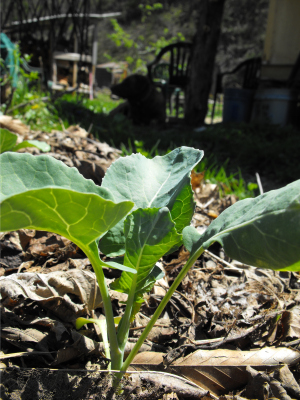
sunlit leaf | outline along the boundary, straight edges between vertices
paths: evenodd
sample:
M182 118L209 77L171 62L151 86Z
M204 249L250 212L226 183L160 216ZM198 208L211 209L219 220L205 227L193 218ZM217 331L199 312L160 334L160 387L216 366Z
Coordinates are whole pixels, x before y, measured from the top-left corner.
M136 294L142 294L149 291L157 279L160 279L163 275L159 268L155 266L156 262L167 252L178 243L181 243L181 235L177 233L174 223L171 219L169 209L165 207L160 209L153 208L151 209L139 209L130 214L125 221L125 228L126 250L124 261L125 266L136 269L137 275L131 273L123 272L120 278L115 281L111 284L111 288L123 292L128 293L132 289L134 284Z
M15 145L17 141L17 135L12 133L6 129L0 128L0 153L11 150Z
M47 152L51 150L51 146L45 142L40 141L36 140L28 140L24 141L15 146L15 147L11 150L16 151L23 148L31 147L35 147L44 152Z
M125 216L131 210L133 203L128 201L116 203L110 200L111 196L107 190L99 187L79 174L75 168L70 168L51 157L43 156L34 157L28 154L5 153L1 156L1 191L0 196L1 204L0 209L1 227L2 231L11 231L25 228L55 232L71 240L84 250L88 247L99 258L97 245L99 238ZM123 270L123 267L115 263L114 267Z
M140 154L134 154L128 157L121 158L114 162L108 170L103 180L102 187L109 189L113 194L117 201L131 200L135 204L134 209L141 208L155 208L167 207L170 211L178 232L181 233L183 228L189 224L193 215L194 209L193 194L190 182L190 173L194 166L200 161L203 156L203 152L196 149L185 147L181 147L164 156L158 156L152 159L148 159ZM101 242L100 247L104 254L117 255L124 253L125 247L125 240L123 230L123 225L121 222L107 233Z
M200 249L207 249L213 242L220 242L228 256L243 263L262 268L267 268L275 270L283 270L296 271L300 270L300 179L280 189L271 191L252 199L246 199L236 203L224 211L217 219L213 221L203 235L199 234L194 227L186 227L183 231L183 242L192 255L196 254Z

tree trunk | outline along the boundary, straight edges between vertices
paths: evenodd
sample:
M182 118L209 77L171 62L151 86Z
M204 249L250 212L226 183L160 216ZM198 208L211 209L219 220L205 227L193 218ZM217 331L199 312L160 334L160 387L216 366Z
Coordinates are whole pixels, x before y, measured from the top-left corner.
M186 90L185 117L188 124L194 126L203 124L207 111L207 104L212 81L215 57L217 50L218 42L221 29L221 24L224 6L226 0L199 0L197 30L193 42L193 53L190 68L190 79Z

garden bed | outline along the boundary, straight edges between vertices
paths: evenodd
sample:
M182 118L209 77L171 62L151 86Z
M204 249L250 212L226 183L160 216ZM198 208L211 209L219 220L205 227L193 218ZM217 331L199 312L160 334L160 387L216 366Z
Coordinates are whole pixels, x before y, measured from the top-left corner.
M2 315L1 333L2 337L2 399L9 399L74 399L103 398L139 399L196 398L208 396L217 399L226 398L265 399L272 398L287 399L299 399L300 359L300 274L295 272L277 272L259 269L239 263L227 257L220 245L215 244L198 259L180 285L130 367L130 371L144 371L139 374L128 375L121 393L112 394L110 377L102 371L107 365L97 326L87 325L80 332L75 329L75 318L91 316L100 317L103 313L101 298L90 262L82 251L70 241L55 234L27 229L1 235L1 252L0 282ZM119 157L120 151L92 138L83 130L74 128L67 131L30 132L31 138L42 140L51 145L51 155L70 166L76 166L83 175L99 184L110 164ZM135 343L188 257L187 251L183 248L162 258L159 263L166 276L155 284L131 327L127 352ZM220 213L238 200L234 195L221 196L218 186L205 181L202 173L193 177L196 207L192 222L193 226L203 232ZM125 294L110 290L115 315L121 315L124 311ZM119 270L103 269L107 282L118 276ZM171 382L161 372L180 377ZM39 150L31 148L32 154L38 154ZM145 371L157 371L148 376Z

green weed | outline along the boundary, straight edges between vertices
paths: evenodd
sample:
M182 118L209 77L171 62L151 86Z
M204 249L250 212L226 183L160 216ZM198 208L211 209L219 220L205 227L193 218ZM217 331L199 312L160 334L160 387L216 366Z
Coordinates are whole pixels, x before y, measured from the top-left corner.
M250 197L254 197L258 188L258 184L250 182L246 183L242 176L242 174L240 170L234 173L228 172L228 166L229 160L227 159L223 165L219 166L217 164L213 157L208 157L207 159L203 159L197 166L197 171L200 172L205 171L205 180L217 185L219 189L220 198L230 194L234 194L241 200Z

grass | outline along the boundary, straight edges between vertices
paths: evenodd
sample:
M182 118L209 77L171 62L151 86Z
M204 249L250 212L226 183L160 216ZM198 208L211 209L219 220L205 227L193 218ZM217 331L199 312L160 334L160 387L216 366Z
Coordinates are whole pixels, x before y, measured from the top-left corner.
M198 169L206 170L206 179L218 184L223 194L234 193L240 198L252 196L258 194L255 184L255 173L274 181L278 187L300 178L300 170L299 160L300 152L299 130L292 127L281 128L277 126L265 124L245 124L241 123L229 124L220 123L206 126L204 130L198 131L185 124L171 125L164 128L157 128L153 126L141 127L134 126L127 118L121 115L111 117L107 114L120 103L110 98L109 93L104 91L98 94L96 99L91 100L78 94L66 95L52 102L45 102L40 99L48 94L35 90L31 90L26 85L22 88L18 88L14 96L12 106L28 101L34 100L35 104L29 104L14 111L13 116L19 118L25 123L30 125L31 129L49 131L53 129L62 129L60 120L67 126L77 124L89 131L98 139L122 150L123 155L139 152L148 157L164 154L181 145L190 146L204 150L205 156ZM209 101L209 112L213 104ZM216 117L221 113L218 109Z
M218 185L220 198L230 194L234 194L241 200L250 197L255 197L258 193L258 187L257 183L250 182L246 183L242 176L242 174L240 170L234 173L228 173L228 159L222 166L218 166L215 162L210 160L214 156L206 158L204 157L198 165L196 170L199 172L205 171L205 180Z
M118 101L111 99L110 94L110 90L103 90L98 92L96 98L91 100L85 96L76 94L76 93L64 95L61 99L70 103L79 104L85 108L95 113L100 113L107 114L118 105L124 101L119 99Z

